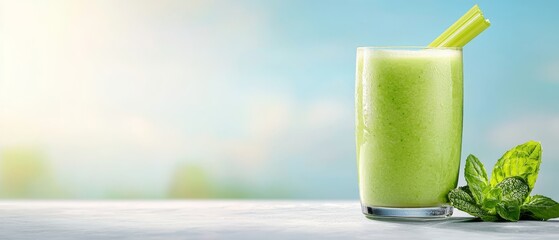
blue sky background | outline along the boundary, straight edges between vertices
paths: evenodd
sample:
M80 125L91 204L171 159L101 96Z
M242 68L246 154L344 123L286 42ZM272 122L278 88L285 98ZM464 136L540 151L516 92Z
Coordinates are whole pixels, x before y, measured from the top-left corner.
M42 186L38 178L29 177L34 186L23 197L101 198L230 197L265 198L325 198L358 199L354 143L353 112L355 49L361 46L426 45L477 2L493 25L464 48L465 95L463 154L475 153L489 169L506 149L531 139L542 141L544 155L536 192L559 199L556 173L559 169L559 19L559 2L553 1L321 1L3 1L0 6L0 152L38 152L35 162L45 162L51 185L43 187L57 189L51 194L33 190ZM15 165L3 164L5 177ZM188 189L177 193L175 188Z

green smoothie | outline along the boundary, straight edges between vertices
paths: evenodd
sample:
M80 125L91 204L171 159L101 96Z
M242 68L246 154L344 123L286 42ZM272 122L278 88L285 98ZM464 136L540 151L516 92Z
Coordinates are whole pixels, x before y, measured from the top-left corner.
M359 48L357 54L356 89L356 137L359 183L361 202L364 206L385 207L399 207L403 208L440 206L447 202L446 194L457 186L461 151L463 100L463 84L462 53L460 48L445 48L429 49L415 48L403 49Z

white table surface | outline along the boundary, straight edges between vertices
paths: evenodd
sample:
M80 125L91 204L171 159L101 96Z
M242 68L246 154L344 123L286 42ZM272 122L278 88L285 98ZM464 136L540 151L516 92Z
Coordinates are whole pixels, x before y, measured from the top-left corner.
M381 221L367 219L362 215L358 201L249 201L236 200L232 201L0 201L0 239L266 239L436 239L559 239L559 219L544 222L528 221L513 223L495 223L473 222L467 214L455 211L455 215L447 220L419 222Z

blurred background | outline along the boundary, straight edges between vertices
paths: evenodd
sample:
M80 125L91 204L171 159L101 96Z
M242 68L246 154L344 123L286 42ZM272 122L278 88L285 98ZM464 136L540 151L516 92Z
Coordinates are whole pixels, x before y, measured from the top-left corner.
M0 198L143 199L184 198L257 198L358 199L355 156L353 95L356 47L378 45L426 45L477 2L493 25L464 49L465 85L465 105L463 157L474 152L489 169L505 150L531 139L542 141L544 152L536 192L558 199L559 142L559 1L415 1L393 0L363 1L214 1L210 0L164 1L16 1L0 0Z

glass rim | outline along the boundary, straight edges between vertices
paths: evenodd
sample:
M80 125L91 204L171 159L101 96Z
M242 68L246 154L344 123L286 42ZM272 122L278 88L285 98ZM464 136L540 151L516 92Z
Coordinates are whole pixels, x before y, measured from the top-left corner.
M462 47L439 47L419 46L360 46L362 47L357 47L358 50L364 49L375 50L418 50L425 49L444 50L461 50L464 48Z

